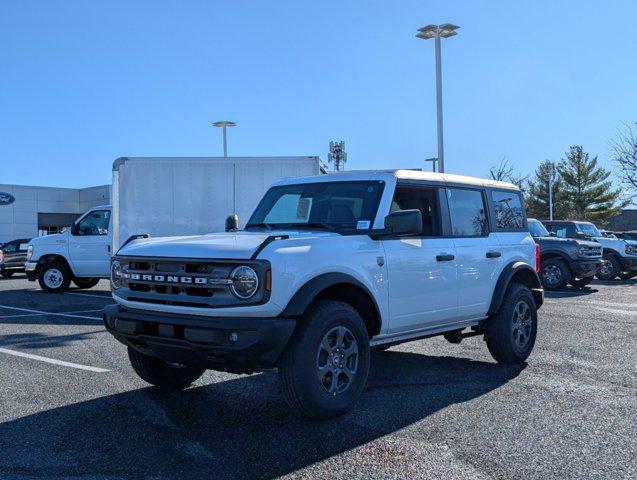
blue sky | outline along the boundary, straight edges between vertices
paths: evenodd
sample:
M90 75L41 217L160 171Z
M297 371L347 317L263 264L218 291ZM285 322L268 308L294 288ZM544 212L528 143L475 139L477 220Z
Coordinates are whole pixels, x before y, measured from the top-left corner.
M633 24L637 14L637 2L631 1L350 1L221 1L144 1L0 0L0 183L80 187L110 182L111 161L120 156L213 156L222 154L220 132L209 125L213 120L230 119L240 124L229 132L229 154L241 156L280 155L319 155L325 161L329 140L345 139L350 169L424 167L423 159L436 154L434 42L415 39L416 28L426 24L451 22L460 25L459 35L443 42L443 67L446 163L449 172L482 176L504 156L525 174L546 158L559 159L570 144L581 144L610 167L608 143L622 124L637 121L637 36Z

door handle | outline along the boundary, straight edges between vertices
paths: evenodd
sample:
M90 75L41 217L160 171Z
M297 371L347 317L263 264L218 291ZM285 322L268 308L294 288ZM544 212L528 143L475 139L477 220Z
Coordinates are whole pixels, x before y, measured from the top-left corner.
M486 253L486 257L489 258L496 258L501 257L501 252L497 251L490 251Z
M455 259L455 256L451 254L442 254L436 256L436 260L439 262L447 261L451 261Z

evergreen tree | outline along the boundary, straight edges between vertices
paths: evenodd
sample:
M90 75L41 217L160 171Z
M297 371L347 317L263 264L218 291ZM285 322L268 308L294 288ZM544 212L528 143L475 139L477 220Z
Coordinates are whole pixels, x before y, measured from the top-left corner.
M527 215L530 217L545 220L550 219L549 208L549 180L553 170L553 205L554 219L566 219L568 212L568 208L564 200L564 196L562 190L562 182L553 162L546 160L539 165L534 174L532 179L529 180L525 192L525 200Z
M598 164L597 157L590 158L580 145L571 146L564 159L560 162L558 169L561 179L561 188L569 209L568 216L572 219L592 221L604 225L611 217L619 214L622 207L626 206L625 202L620 201L620 190L612 189L612 182L607 180L611 174Z

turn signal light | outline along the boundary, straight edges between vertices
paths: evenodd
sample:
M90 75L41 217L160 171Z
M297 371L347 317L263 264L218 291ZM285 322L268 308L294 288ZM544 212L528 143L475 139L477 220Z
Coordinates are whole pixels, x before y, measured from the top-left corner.
M266 278L265 287L266 291L271 291L271 270L267 270L266 274Z

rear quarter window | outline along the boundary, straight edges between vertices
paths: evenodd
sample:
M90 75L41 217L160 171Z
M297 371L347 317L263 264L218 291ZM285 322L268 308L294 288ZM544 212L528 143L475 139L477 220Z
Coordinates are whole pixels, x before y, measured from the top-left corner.
M520 193L513 191L499 191L495 190L491 192L491 199L493 207L495 229L501 231L527 231L526 222L522 199Z

